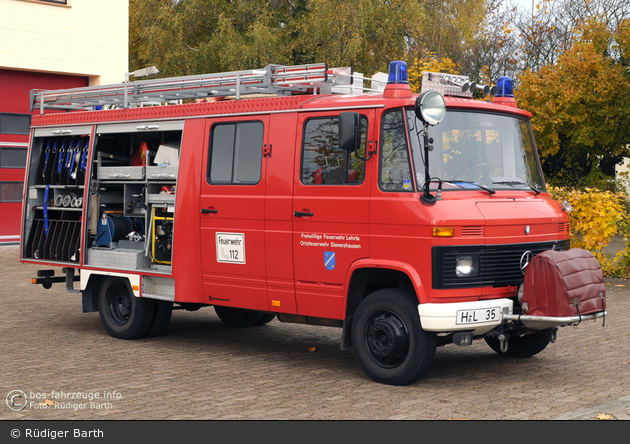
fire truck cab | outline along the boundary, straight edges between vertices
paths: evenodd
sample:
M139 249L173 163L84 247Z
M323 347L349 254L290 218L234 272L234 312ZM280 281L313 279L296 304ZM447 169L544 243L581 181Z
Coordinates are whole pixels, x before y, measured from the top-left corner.
M372 78L372 89L356 94L358 78L350 69L330 69L324 64L289 67L272 65L260 70L128 82L119 85L33 92L33 106L43 112L33 117L25 183L20 254L23 262L64 268L61 276L42 268L33 282L47 287L65 281L68 291L82 294L83 312L98 311L105 329L115 338L134 339L160 335L168 325L173 308L192 310L212 305L221 320L232 327L256 327L273 320L342 327L341 347L353 349L363 370L376 381L400 386L414 382L430 369L437 347L452 343L463 347L482 337L496 353L526 357L540 352L556 338L557 327L606 316L603 280L598 266L593 266L584 287L596 293L596 307L573 314L531 310L538 299L527 289L525 272L543 252L570 252L568 209L548 197L530 124L531 114L516 107L510 78L501 78L497 89L474 85L465 77L423 72L423 91L418 96L410 91L405 63L393 61L385 88ZM569 293L558 285L550 297L554 302L567 300ZM476 89L495 97L492 102L471 98ZM584 307L586 299L578 295L574 308ZM66 113L44 113L46 109L64 109Z

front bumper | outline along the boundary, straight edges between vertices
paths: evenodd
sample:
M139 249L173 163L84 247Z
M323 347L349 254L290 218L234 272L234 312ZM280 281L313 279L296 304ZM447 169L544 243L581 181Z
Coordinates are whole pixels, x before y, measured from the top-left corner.
M435 303L419 304L418 310L422 327L425 331L440 332L472 331L473 335L482 335L502 324L508 322L507 316L513 315L513 303L512 299L498 299L457 303Z
M482 335L502 324L513 322L519 323L531 330L540 330L553 327L577 324L583 321L601 319L605 322L607 311L584 315L560 317L513 314L513 301L509 299L495 299L491 300L457 303L437 303L419 304L418 310L422 327L425 331L440 333L463 331L472 331L473 336Z

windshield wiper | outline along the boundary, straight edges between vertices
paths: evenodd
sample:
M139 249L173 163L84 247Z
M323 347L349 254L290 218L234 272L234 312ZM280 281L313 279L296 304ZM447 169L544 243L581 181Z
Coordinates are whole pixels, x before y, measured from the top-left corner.
M534 187L526 183L519 181L500 181L496 182L493 182L493 184L503 184L512 186L517 185L524 185L531 189L537 195L541 193L541 191Z
M490 193L491 194L495 194L496 192L495 190L491 188L484 185L482 185L472 181L454 180L443 180L442 182L455 184L460 183L470 184L475 186Z

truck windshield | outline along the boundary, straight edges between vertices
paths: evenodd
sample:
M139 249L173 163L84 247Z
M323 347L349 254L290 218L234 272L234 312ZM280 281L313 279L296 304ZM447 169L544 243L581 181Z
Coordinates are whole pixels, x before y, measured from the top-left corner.
M531 131L529 121L512 116L464 111L449 111L441 123L428 129L428 136L433 139L433 150L429 152L429 170L432 180L431 189L436 189L439 182L435 177L442 181L442 190L454 190L488 188L492 190L505 189L530 189L537 193L545 191L545 185ZM422 124L411 108L406 113L417 186L418 190L422 191L425 181L425 169Z

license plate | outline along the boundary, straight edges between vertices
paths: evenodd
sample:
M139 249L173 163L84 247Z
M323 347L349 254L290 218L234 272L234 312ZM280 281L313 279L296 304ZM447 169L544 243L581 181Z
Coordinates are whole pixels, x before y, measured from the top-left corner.
M494 307L492 308L488 308L473 310L461 310L457 311L456 324L470 324L490 322L496 321L500 320L500 307Z

